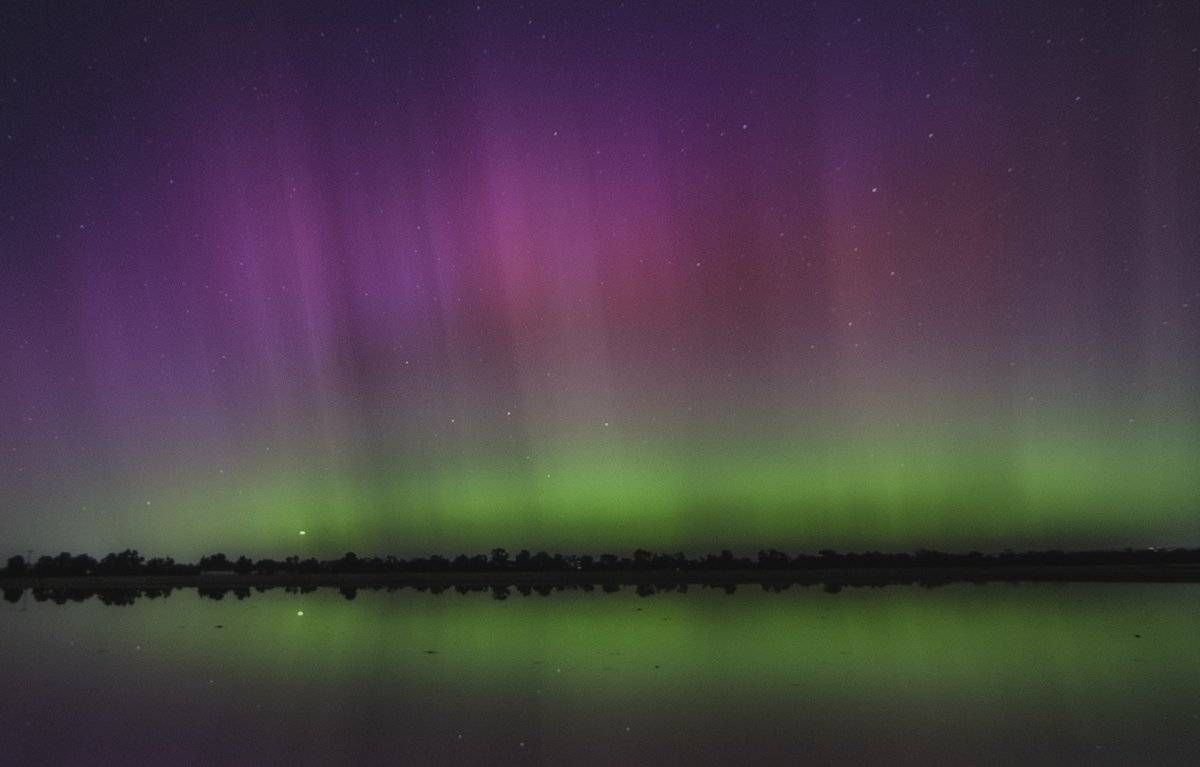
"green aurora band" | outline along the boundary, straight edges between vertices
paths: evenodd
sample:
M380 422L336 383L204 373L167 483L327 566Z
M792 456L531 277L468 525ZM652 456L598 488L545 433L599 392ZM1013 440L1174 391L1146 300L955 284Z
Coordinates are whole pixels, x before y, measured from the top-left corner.
M1092 430L999 441L994 428L962 437L954 433L901 435L859 440L819 438L805 448L770 439L663 445L610 438L602 442L565 444L528 460L503 456L448 460L418 473L340 466L298 452L258 467L224 489L208 475L189 478L187 465L162 471L172 482L133 491L155 501L142 511L139 526L146 541L188 540L194 548L167 552L184 558L218 550L262 556L303 555L335 557L348 550L367 555L480 552L498 546L581 553L626 552L639 547L696 554L728 547L744 554L771 547L811 552L819 548L910 550L920 548L999 550L1019 543L1031 548L1170 544L1195 538L1195 500L1200 497L1200 452L1195 435L1159 430L1153 451L1140 448L1152 440L1103 439ZM206 520L213 509L221 511L222 526L215 528ZM166 517L155 513L161 504L180 512Z

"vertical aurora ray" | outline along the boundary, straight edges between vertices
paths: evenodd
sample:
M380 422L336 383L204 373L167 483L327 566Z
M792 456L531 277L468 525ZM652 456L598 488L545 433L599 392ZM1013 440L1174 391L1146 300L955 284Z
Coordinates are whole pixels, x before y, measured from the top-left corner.
M164 551L184 556L219 547L279 555L306 529L308 553L453 551L497 545L549 548L1005 548L1197 544L1197 306L1200 284L1194 44L1195 12L1180 6L1106 6L1106 13L999 8L948 13L875 4L821 11L711 3L686 11L601 4L572 14L537 2L522 9L358 2L337 12L281 17L236 4L159 19L144 8L3 9L0 294L0 538L16 547Z

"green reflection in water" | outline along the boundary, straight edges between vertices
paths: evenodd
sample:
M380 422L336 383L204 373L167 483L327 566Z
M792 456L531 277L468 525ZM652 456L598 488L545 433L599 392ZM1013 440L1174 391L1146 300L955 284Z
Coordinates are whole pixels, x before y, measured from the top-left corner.
M407 744L428 758L453 759L462 740L487 749L536 749L547 762L598 763L686 757L733 762L753 752L760 761L784 763L800 754L830 758L968 760L974 763L1096 763L1098 754L1163 763L1200 745L1200 613L1196 586L1127 584L1023 585L850 589L836 595L798 587L778 595L745 588L733 595L703 589L638 598L630 589L614 594L569 592L496 601L482 593L361 592L350 602L333 589L298 595L275 590L243 601L200 599L191 591L126 607L36 605L20 620L4 615L26 642L22 652L80 678L111 673L166 701L181 693L247 725L272 732L313 718L323 738L337 730L339 749L361 750L376 740L372 727L409 732ZM323 754L311 727L293 736Z

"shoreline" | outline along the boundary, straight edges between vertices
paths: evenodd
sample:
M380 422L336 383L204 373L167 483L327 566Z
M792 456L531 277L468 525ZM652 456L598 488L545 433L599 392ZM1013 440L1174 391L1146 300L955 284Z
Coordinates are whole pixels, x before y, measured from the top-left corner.
M1200 564L1145 565L1068 565L1014 566L996 565L955 567L855 568L819 568L764 570L747 569L711 570L676 569L490 572L302 573L287 572L242 574L223 572L181 575L0 576L0 589L134 590L192 588L355 587L503 586L666 585L726 586L747 585L905 585L1004 582L1119 582L1142 583L1200 583Z

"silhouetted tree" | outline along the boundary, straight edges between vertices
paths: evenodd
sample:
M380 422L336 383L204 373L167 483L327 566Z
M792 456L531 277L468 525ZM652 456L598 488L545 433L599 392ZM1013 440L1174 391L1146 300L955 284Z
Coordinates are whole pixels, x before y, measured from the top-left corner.
M135 550L127 549L119 553L111 553L105 556L95 567L96 572L105 575L117 575L122 576L139 574L144 558Z
M153 575L171 575L175 567L175 562L171 557L165 558L154 558L145 562L143 569L146 574Z
M681 552L677 552L673 554L658 554L653 558L652 565L655 569L674 570L681 570L688 567L688 561L685 555Z
M314 557L310 557L298 562L297 571L303 573L316 573L320 572L325 568L322 562Z
M233 565L224 553L215 553L217 554L201 556L198 566L200 571L226 571L233 570Z
M330 563L330 569L336 572L345 573L351 573L360 571L360 560L354 552L346 552L340 560Z
M7 561L7 566L5 572L8 576L18 577L26 574L28 566L23 556L18 555L10 557Z
M68 552L62 552L54 558L47 556L40 557L33 574L50 576L71 577L89 575L96 571L97 563L95 559L85 554L72 555Z
M787 555L774 549L768 550L760 550L758 553L757 562L759 567L765 569L782 569L787 567L789 563L789 559Z

